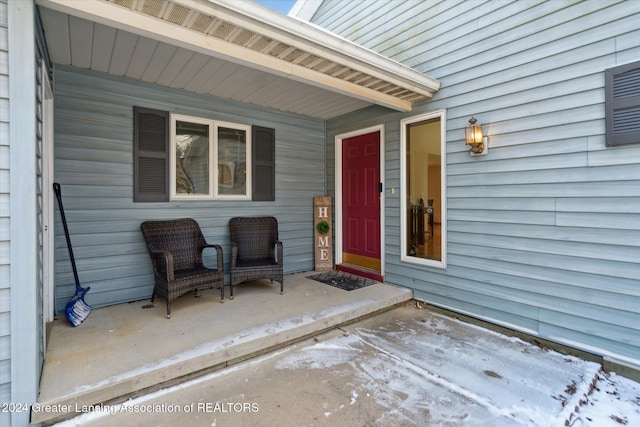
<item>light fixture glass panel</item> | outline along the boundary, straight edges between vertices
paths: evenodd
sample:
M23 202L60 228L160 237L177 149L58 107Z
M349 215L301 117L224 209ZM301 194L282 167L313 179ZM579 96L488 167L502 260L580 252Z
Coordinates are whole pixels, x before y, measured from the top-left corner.
M465 128L467 144L483 143L482 125L472 124Z

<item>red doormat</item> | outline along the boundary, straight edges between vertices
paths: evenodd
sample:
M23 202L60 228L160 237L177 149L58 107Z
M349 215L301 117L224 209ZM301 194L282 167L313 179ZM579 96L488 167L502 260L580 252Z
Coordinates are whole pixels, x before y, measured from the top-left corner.
M358 289L378 283L374 280L367 278L354 275L340 271L330 271L325 273L309 276L307 278L338 288L348 291Z

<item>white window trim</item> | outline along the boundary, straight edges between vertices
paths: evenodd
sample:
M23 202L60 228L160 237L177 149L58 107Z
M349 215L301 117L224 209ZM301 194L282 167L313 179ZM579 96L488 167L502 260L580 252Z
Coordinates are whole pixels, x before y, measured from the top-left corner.
M402 262L446 269L447 263L447 225L446 162L446 110L438 110L432 112L400 120L400 207L401 211L400 218L401 229L400 233L401 257ZM441 168L441 204L442 208L441 217L441 240L442 256L440 261L421 258L408 255L407 250L408 245L407 238L407 215L405 215L405 210L408 202L407 198L406 185L407 175L406 152L407 126L411 124L429 120L440 118L441 130L441 151L442 155Z
M251 200L252 194L251 182L252 178L251 126L234 123L217 121L191 116L175 114L170 114L170 165L169 169L170 179L170 200ZM176 121L184 121L207 125L209 128L209 192L205 194L190 195L177 193L176 188ZM245 186L246 194L240 195L233 195L219 194L218 189L218 127L237 129L246 131L246 169L247 173L245 181Z

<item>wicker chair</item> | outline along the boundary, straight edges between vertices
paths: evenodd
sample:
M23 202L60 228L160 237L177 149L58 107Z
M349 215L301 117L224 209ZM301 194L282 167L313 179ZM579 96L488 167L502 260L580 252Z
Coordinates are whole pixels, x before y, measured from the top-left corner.
M280 293L283 294L283 246L278 237L278 224L275 217L234 217L229 222L232 255L230 267L230 298L233 299L233 289L235 285L250 280L264 278L280 282Z
M150 221L146 221L141 224L141 229L152 260L155 274L155 284L151 300L152 303L157 295L167 300L167 318L171 318L171 303L182 295L190 291L205 288L219 288L221 292L221 302L224 302L224 284L223 255L221 246L207 243L196 221L189 218L182 219ZM217 255L217 269L211 269L204 266L202 259L202 253L205 248L215 248Z

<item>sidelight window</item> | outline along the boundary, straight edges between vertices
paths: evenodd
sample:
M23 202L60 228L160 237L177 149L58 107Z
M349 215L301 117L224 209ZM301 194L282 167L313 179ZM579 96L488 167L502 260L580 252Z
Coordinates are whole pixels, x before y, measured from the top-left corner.
M445 267L446 246L445 192L445 150L444 111L440 111L401 121L401 177L402 181L401 200L402 260L440 267Z

